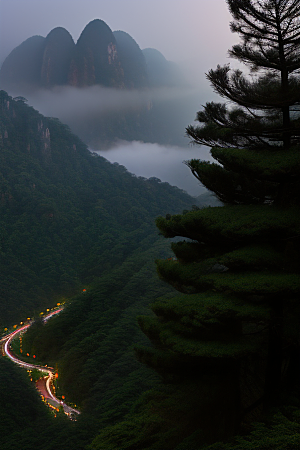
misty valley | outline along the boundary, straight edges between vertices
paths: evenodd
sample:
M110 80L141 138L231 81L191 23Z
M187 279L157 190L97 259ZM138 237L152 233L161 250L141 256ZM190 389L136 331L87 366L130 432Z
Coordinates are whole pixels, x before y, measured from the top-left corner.
M126 31L112 31L104 20L94 19L85 26L76 43L68 30L58 26L45 36L30 36L7 55L0 70L0 361L0 450L294 450L300 448L299 267L299 169L300 155L299 80L300 58L298 28L300 0L226 1L232 20L231 31L238 34L241 43L232 47L229 56L252 67L251 75L225 65L205 74L213 89L212 100L201 106L208 94L188 83L184 66L167 60L158 49L141 47Z

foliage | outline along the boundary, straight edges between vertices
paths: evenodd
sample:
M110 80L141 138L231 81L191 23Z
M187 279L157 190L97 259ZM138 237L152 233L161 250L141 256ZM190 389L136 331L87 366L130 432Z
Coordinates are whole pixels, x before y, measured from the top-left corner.
M1 209L0 223L1 273L1 325L6 326L13 321L19 321L61 300L62 296L73 294L84 284L117 266L131 254L145 237L149 237L149 244L156 241L157 236L153 222L157 214L166 213L170 202L174 204L174 212L183 209L192 204L192 199L182 191L159 181L143 180L131 174L122 166L110 163L103 158L89 152L84 144L56 119L47 119L21 101L15 101L2 90L0 101L1 114L0 119L0 155L1 167L0 171Z
M44 449L83 449L100 428L122 419L142 392L157 383L157 376L136 361L133 350L133 344L147 344L136 322L136 316L148 312L147 306L150 300L172 290L156 278L154 261L155 256L168 257L169 247L158 235L154 223L155 216L168 212L171 202L174 212L189 208L194 200L182 191L156 179L147 180L133 176L122 166L110 163L103 158L89 152L84 144L56 119L44 117L20 99L13 99L1 90L0 103L1 214L0 218L1 240L1 322L5 325L34 315L38 317L41 310L76 293L61 314L45 324L38 318L22 339L23 351L36 355L36 361L56 366L59 372L57 394L81 406L83 412L76 423L57 418L48 417L47 410L41 403L35 391L21 375L22 371L3 360L1 386L7 410L1 409L1 449L10 449L14 447ZM31 375L38 377L34 370Z
M206 104L203 111L198 112L196 120L204 126L188 126L187 133L195 143L226 148L230 147L251 149L262 148L270 150L283 146L287 151L292 143L299 142L299 127L295 116L291 117L291 108L299 103L299 78L298 73L300 66L299 37L298 23L299 13L299 0L266 0L262 2L258 0L227 0L229 9L234 19L231 23L232 32L238 33L242 42L233 46L229 52L230 56L248 65L251 72L251 78L244 76L240 69L231 70L229 64L223 67L218 66L216 70L210 70L207 77L216 93L238 106L231 107L225 104L211 102Z
M266 0L262 2L254 0L227 0L233 17L232 30L240 34L243 43L231 49L231 55L249 64L256 74L249 82L238 69L231 74L228 66L209 72L208 77L218 94L238 104L236 108L210 103L197 116L203 127L188 127L187 134L198 144L215 145L211 152L217 164L194 160L187 162L195 176L224 202L225 206L190 211L184 214L160 217L155 221L163 237L185 237L185 241L171 244L176 257L157 261L158 275L184 295L156 300L152 306L155 317L139 316L139 325L152 343L152 348L136 347L139 360L154 368L163 378L166 387L170 387L168 402L177 401L188 385L205 389L205 396L185 396L173 410L166 408L165 399L159 399L155 406L160 418L155 424L154 441L147 434L147 423L143 425L144 434L140 435L140 424L131 422L140 436L140 442L133 441L125 423L112 430L116 435L109 441L105 430L101 436L115 448L120 435L127 449L197 449L219 440L225 440L242 431L242 425L250 430L252 421L265 420L264 425L254 426L252 435L238 438L236 444L215 444L215 448L279 448L283 445L290 449L297 441L296 410L288 404L287 409L292 408L294 413L286 416L281 409L283 393L295 387L299 373L299 347L297 341L299 322L299 200L298 186L299 123L290 116L290 108L299 101L299 58L298 31L299 1ZM276 404L277 411L270 424L262 411L270 412ZM179 409L189 411L190 424L184 423L185 414L173 415ZM92 448L103 448L99 437ZM290 435L285 444L279 430L285 436ZM154 417L149 413L149 425Z

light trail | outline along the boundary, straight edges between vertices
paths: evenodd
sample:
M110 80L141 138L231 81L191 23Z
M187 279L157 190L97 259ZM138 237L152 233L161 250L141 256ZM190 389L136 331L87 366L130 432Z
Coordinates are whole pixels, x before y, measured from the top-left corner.
M5 342L3 346L4 352L7 357L20 366L30 370L36 369L42 372L47 374L45 386L46 386L47 393L52 400L56 403L58 408L62 406L65 413L70 416L70 413L80 414L80 411L72 408L62 401L55 397L52 391L51 387L54 376L54 369L50 367L36 365L25 362L15 357L10 350L11 343L18 333L25 332L33 323L29 323L12 332L6 336L1 339L1 342ZM64 309L62 308L54 311L45 316L42 320L46 323L50 318L59 313Z

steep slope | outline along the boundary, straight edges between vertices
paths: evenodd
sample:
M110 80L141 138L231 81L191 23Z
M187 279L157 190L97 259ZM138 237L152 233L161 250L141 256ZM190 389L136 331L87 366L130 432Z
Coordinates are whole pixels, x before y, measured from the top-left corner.
M127 33L123 31L116 31L113 33L116 40L119 57L121 63L124 71L124 80L126 88L144 88L149 86L148 76L147 72L147 68L145 58L139 46L133 38Z
M96 84L100 84L107 87L116 87L120 88L124 87L124 72L119 59L115 38L112 31L103 20L95 19L86 26L79 38L76 45L76 55L71 64L69 75L69 84L73 86L88 86Z
M181 211L193 203L190 196L166 183L150 180L144 181L132 175L122 166L111 164L103 158L89 152L84 144L56 119L46 118L24 103L23 99L14 100L1 90L0 99L0 166L1 212L0 219L1 241L1 325L29 316L37 308L46 306L56 298L75 292L84 283L90 282L126 259L146 236L154 242L158 237L153 223L156 215L166 213L171 203L174 212Z
M45 38L41 36L33 36L23 42L10 53L5 60L2 65L0 73L0 81L2 89L13 89L17 88L21 91L25 87L31 86L32 87L39 87L41 80L41 67L45 42Z
M41 83L43 87L49 88L53 86L67 84L70 65L71 65L71 61L75 51L75 44L71 36L68 31L61 27L57 27L50 32L45 39L45 43L41 71Z
M184 81L178 66L174 63L167 60L161 52L153 48L147 48L142 50L144 56L146 61L148 77L149 77L150 86L154 87L171 86L176 86L183 85Z

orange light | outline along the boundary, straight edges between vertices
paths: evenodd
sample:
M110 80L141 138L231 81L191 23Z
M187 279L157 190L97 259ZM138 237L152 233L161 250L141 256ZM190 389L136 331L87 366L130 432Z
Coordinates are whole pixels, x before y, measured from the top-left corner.
M20 322L20 325L23 325L23 322Z
M27 320L30 320L30 318L27 318Z
M61 304L62 303L57 303L57 306L60 306Z
M58 378L58 373L55 373L55 378Z
M33 355L33 358L36 358L36 355Z
M7 331L8 329L9 328L4 328L4 331Z
M86 292L86 289L83 289L83 292Z
M51 311L49 310L51 309L46 309L47 312Z
M17 326L18 325L14 325L13 328L16 328Z
M29 356L30 356L28 352L26 355Z
M65 399L65 397L66 396L62 395L62 399Z

